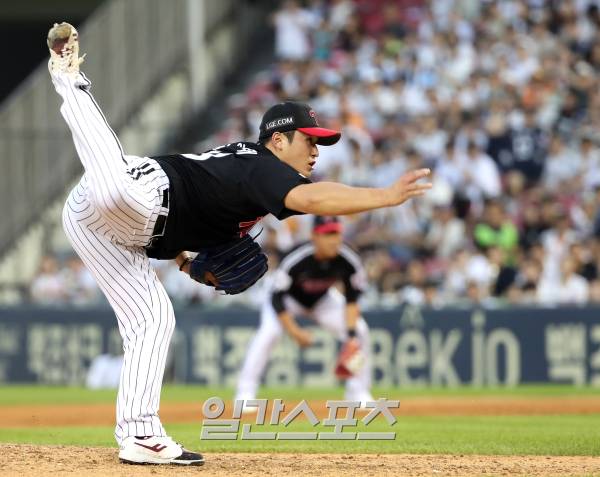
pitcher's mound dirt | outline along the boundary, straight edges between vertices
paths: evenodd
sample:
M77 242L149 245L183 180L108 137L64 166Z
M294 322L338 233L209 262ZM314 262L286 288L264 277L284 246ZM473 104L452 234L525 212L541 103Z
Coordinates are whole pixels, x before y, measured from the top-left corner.
M36 476L111 477L146 476L242 476L246 477L279 476L324 476L328 477L373 476L493 476L533 475L542 476L571 476L575 475L600 476L600 457L510 456L389 455L289 454L246 454L236 453L226 454L208 453L205 466L184 468L171 466L133 466L118 463L116 449L66 446L41 446L0 444L0 476L32 477Z

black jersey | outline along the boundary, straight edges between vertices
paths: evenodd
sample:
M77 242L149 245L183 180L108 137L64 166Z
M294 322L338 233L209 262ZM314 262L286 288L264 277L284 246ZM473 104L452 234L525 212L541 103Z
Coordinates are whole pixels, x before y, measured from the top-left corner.
M197 251L201 248L220 244L245 235L261 218L270 213L282 220L299 212L287 209L284 204L285 197L292 188L310 181L274 155L261 144L240 142L222 146L199 155L193 154L172 155L153 157L164 170L170 180L169 197L169 209L164 236L154 239L146 249L149 257L171 260L184 250Z
M352 249L345 244L341 246L339 255L332 259L324 261L317 260L314 255L314 247L310 242L298 247L284 257L274 275L272 290L272 304L277 313L284 311L283 296L289 295L306 308L311 309L321 297L323 297L332 286L340 281L344 286L344 292L347 303L355 303L366 286L366 275L358 256Z

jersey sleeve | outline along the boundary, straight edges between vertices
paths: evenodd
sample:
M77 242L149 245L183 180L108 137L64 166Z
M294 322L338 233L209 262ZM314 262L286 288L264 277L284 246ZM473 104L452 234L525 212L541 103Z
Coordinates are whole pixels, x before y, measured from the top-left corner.
M272 285L272 305L277 314L278 314L285 310L285 307L283 301L283 297L286 295L292 284L292 278L286 271L282 269L278 269L274 274Z
M343 245L340 250L340 255L346 262L347 268L347 272L343 280L345 292L346 303L353 303L357 301L360 295L364 292L367 287L367 275L358 255L350 247Z
M248 199L262 207L277 218L282 220L292 215L301 213L286 208L284 202L286 197L290 190L299 185L311 183L310 180L302 176L292 168L275 157L261 156L256 158L255 163L250 170L244 185Z

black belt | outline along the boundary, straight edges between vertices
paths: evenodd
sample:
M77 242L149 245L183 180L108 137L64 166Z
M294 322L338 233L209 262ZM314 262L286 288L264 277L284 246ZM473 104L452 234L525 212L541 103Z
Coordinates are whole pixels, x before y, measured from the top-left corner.
M164 235L167 220L169 204L169 188L165 188L162 193L163 194L162 207L167 210L166 214L163 213L159 214L156 220L154 228L153 227L152 237L156 237Z

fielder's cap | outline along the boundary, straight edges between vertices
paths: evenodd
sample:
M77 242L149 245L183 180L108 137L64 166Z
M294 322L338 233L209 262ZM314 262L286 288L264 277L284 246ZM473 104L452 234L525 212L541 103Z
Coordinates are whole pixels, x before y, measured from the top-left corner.
M341 133L337 131L320 127L318 121L316 114L312 108L307 104L298 102L287 101L273 106L264 114L260 126L259 139L264 139L271 136L275 132L282 132L298 130L310 136L317 137L317 144L326 146L335 144L341 138Z
M318 234L335 233L341 233L343 229L342 223L340 221L338 217L332 216L315 216L313 223L313 232Z

